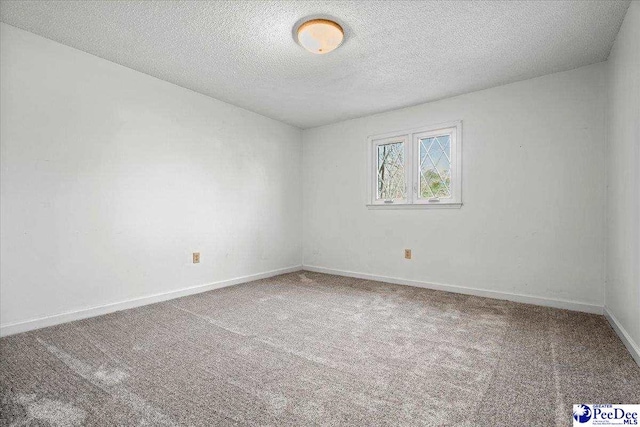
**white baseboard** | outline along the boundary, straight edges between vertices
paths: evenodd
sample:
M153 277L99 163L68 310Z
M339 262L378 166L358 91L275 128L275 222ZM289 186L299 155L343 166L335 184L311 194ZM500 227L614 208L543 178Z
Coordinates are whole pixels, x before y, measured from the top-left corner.
M604 308L604 315L614 330L628 350L635 361L640 367L640 346L636 343L634 341L622 325L606 306Z
M510 301L536 305L570 310L603 315L603 306L565 300L558 300L526 295L504 292L479 289L445 284L433 283L368 274L307 265L303 265L303 270L336 275L390 283L444 291Z
M110 313L168 300L230 286L302 270L302 266L298 265L242 277L220 281L208 284L195 286L114 303L97 306L19 322L12 323L0 326L0 337L11 335L32 330Z

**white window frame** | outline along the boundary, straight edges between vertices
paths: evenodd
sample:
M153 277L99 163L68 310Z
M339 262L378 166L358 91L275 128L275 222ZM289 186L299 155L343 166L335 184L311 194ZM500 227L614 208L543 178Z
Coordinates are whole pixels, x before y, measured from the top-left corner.
M406 130L370 136L367 139L367 200L366 204L369 209L399 209L460 208L462 204L462 120L444 123ZM437 136L450 134L451 162L451 198L435 198L425 199L419 197L420 175L419 153L420 139ZM406 199L382 200L377 200L377 168L378 146L395 142L404 142L404 147Z
M396 135L389 137L384 136L372 140L370 146L371 150L370 161L372 165L371 169L370 169L373 174L373 179L374 185L372 189L373 191L371 203L375 205L405 205L409 202L411 195L409 190L408 171L411 164L407 161L411 156L411 152L410 135L407 134L403 135ZM389 144L403 142L404 154L405 184L405 193L406 197L403 199L397 199L383 200L377 199L378 190L377 185L378 172L377 168L378 164L378 146Z

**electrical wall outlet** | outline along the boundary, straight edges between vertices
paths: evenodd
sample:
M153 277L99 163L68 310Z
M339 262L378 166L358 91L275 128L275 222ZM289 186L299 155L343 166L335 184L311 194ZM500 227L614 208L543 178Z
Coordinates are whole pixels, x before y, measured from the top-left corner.
M405 249L404 251L404 255L405 259L411 259L412 257L411 249Z
M194 252L192 255L193 263L200 263L200 253L198 252Z

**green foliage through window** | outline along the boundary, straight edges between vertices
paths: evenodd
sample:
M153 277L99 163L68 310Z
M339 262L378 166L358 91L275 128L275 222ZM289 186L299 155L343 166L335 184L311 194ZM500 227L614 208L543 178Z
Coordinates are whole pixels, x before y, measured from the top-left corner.
M419 167L420 179L420 198L451 198L451 152L450 135L443 135L441 136L420 139L419 143L420 153L420 163Z

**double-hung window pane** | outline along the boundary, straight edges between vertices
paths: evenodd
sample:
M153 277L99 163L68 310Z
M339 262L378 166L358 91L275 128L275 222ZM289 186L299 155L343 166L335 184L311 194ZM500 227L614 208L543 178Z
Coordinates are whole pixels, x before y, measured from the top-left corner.
M405 155L404 142L393 142L377 145L377 199L382 200L391 200L406 199Z
M419 157L419 197L424 199L437 198L451 198L451 137L448 133L443 135L418 139Z

